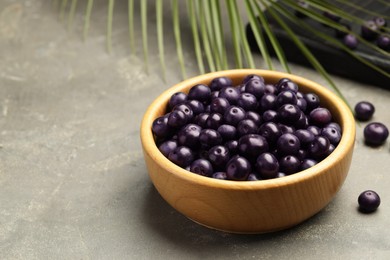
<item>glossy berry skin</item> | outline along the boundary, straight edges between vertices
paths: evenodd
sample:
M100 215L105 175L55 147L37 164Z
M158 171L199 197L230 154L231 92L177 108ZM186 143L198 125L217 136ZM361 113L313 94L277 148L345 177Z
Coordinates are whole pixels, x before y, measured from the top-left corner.
M241 156L237 155L230 159L226 166L226 169L227 179L232 180L243 181L247 179L252 170L250 162L245 158Z
M207 128L216 129L218 129L219 126L222 125L223 121L223 116L221 114L217 113L211 113L207 119L205 124Z
M210 115L209 113L205 112L203 113L201 113L196 116L195 117L193 121L193 123L198 125L203 128L206 128L206 124L207 120Z
M318 126L309 125L306 129L314 134L314 136L319 136L321 132L321 128L317 127Z
M355 35L351 34L348 34L344 36L343 41L345 45L346 46L350 49L354 50L355 49L356 49L359 43L358 40Z
M366 39L368 40L372 40L376 38L378 34L378 27L374 20L368 20L370 21L365 21L363 25L361 27L361 36Z
M298 137L291 133L286 133L282 135L281 135L278 140L277 143L277 147L278 151L282 154L288 155L292 155L297 154L299 150L301 147Z
M238 141L236 140L230 140L225 143L225 146L228 148L230 155L234 155L238 153Z
M243 136L249 134L257 134L258 130L258 127L254 121L250 119L244 119L240 121L237 126L237 131L239 136Z
M187 167L188 166L192 163L195 158L192 150L189 148L185 146L179 146L171 152L169 153L168 158L171 161L175 164L183 168Z
M227 180L227 177L226 172L217 172L213 173L211 177L215 179L223 180Z
M364 213L370 213L375 211L379 206L381 202L380 196L374 191L372 190L366 190L360 194L358 198L359 210Z
M170 139L165 141L158 146L158 148L162 154L166 157L168 157L169 153L176 149L178 146L178 142L176 140Z
M274 110L266 110L265 112L264 110L263 116L262 118L264 122L276 122L278 119L278 113Z
M224 169L225 166L228 161L229 161L230 157L230 153L228 148L222 145L217 145L210 148L210 150L208 152L208 158L209 160L216 169Z
M301 110L299 119L294 122L293 125L296 129L306 129L308 126L309 125L309 121L307 117L304 113L304 111L303 113Z
M289 133L292 134L297 130L293 127L295 126L285 125L287 124L278 123L278 126L282 133L283 134Z
M324 127L336 128L335 129L341 133L342 131L341 127L338 123L334 122L332 122L328 124Z
M245 91L253 95L257 98L261 98L263 95L265 91L265 86L264 81L262 81L258 79L252 79L245 84Z
M302 147L308 147L314 140L315 139L315 135L310 131L306 129L299 129L295 131L295 135L299 140Z
M225 112L223 116L225 123L235 126L242 120L244 119L246 115L245 110L240 107L236 106L230 106Z
M201 113L205 112L205 107L202 102L201 102L197 100L190 100L185 102L185 104L189 106L192 110L194 115L195 116Z
M301 115L301 111L298 106L290 104L286 104L284 105L283 105L278 109L279 119L282 122L287 123L291 125L295 123L300 117Z
M175 111L181 111L185 113L187 120L187 121L191 121L193 119L194 115L192 110L190 106L184 103L180 103L182 104L179 104L174 107L172 112Z
M228 87L233 85L233 83L231 79L227 77L217 77L219 78L215 78L211 81L210 86L211 91L218 91L225 87Z
M222 143L222 138L220 134L216 130L212 129L202 129L199 136L199 141L203 148L204 147L212 147L216 145L218 145Z
M279 163L277 159L272 153L267 152L259 155L256 161L256 169L258 173L262 179L268 179L275 178L278 176L279 170Z
M232 86L230 87L225 87L219 91L219 97L227 99L231 105L233 105L237 104L238 98L239 100L240 92L236 87L232 87Z
M187 123L188 119L186 114L183 111L179 110L174 110L169 114L167 124L168 122L168 126L174 128L178 128L183 126Z
M306 98L305 100L302 96L302 98L298 98L297 100L297 104L296 104L300 109L303 112L305 112L307 107L307 103Z
M386 51L390 51L390 36L389 34L385 35L387 34L383 34L379 36L377 40L377 46L382 49Z
M168 124L168 116L164 115L155 119L152 124L152 131L155 136L162 138L167 136L170 134L171 130Z
M316 136L315 138L308 149L309 152L312 157L316 159L317 158L321 158L326 155L330 146L330 142L329 141L326 137L322 136Z
M278 84L278 88L280 92L287 90L289 90L295 93L299 92L298 91L298 85L290 80L287 80L283 82Z
M276 102L277 106L279 107L285 104L289 104L296 105L297 103L297 98L296 93L290 90L286 90L281 92L277 95Z
M210 112L214 113L218 113L223 114L230 105L229 101L227 99L219 97L217 97L212 100L210 104Z
M181 145L189 147L198 147L199 145L199 141L200 135L202 128L199 126L195 124L187 124L178 132L177 137L178 143Z
M378 122L374 122L369 124L364 128L364 136L365 142L367 145L374 146L379 146L385 143L386 139L388 138L389 134L388 128L383 124Z
M256 97L253 94L249 93L241 93L237 101L237 105L247 111L254 111L256 110L258 106L258 102Z
M206 102L210 100L211 95L211 91L209 87L203 84L199 84L194 86L189 90L188 97L189 99L193 100L197 100L201 102Z
M245 119L249 119L253 121L256 125L260 126L262 122L262 119L259 113L252 111L247 111L245 115Z
M309 119L311 124L321 127L331 122L332 118L332 116L330 112L327 108L320 107L311 111L309 115Z
M306 170L307 169L317 164L318 163L317 161L313 159L307 158L308 159L303 159L300 166L300 171Z
M281 171L289 175L295 173L299 171L301 162L300 161L296 156L292 155L288 155L283 157L279 160L279 162Z
M279 127L276 123L272 122L266 122L259 127L259 129L258 133L266 139L269 144L274 144L282 134L282 133Z
M321 135L325 137L329 140L331 144L336 145L340 142L341 138L341 131L340 133L337 129L330 127L326 127L321 129Z
M247 178L247 181L258 181L262 179L260 178L259 177L256 173L255 173L250 173Z
M239 154L246 157L249 160L256 160L256 159L260 154L265 152L268 151L269 146L268 143L265 138L257 134L249 134L241 137L238 141L238 148Z
M224 141L235 139L237 136L237 128L231 125L226 124L222 124L224 125L219 126L217 130L220 134Z
M316 94L312 93L308 93L304 95L304 99L306 100L307 106L307 112L309 112L318 107L319 107L320 101L319 97Z
M212 165L208 160L204 159L197 159L193 161L190 166L190 171L199 175L206 176L211 176L213 173L213 169Z
M276 97L274 94L264 94L260 100L259 103L259 108L263 111L264 111L268 110L273 109L273 110L277 108Z
M264 78L258 75L253 74L249 74L251 75L248 75L244 78L242 83L245 84L251 80L255 79L264 82Z
M188 95L182 92L175 92L170 98L168 104L169 109L173 109L173 107L182 103L185 103L188 99Z

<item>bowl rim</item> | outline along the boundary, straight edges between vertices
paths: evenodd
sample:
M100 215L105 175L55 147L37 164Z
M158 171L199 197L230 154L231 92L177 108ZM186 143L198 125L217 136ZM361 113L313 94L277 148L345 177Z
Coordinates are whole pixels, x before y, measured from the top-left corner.
M140 135L143 148L146 153L161 167L166 171L178 178L204 186L233 190L253 190L279 188L282 186L287 186L314 178L319 175L324 174L335 164L341 161L349 152L353 147L355 140L355 119L350 109L344 101L338 96L325 87L315 82L300 76L278 71L271 70L249 69L233 69L207 73L193 77L178 83L163 92L150 104L145 113L141 123ZM255 181L243 181L221 180L203 176L192 173L174 164L159 151L154 139L151 126L156 114L161 114L161 105L166 105L171 95L177 92L200 83L206 84L216 77L243 77L250 74L256 74L266 78L272 78L276 79L285 78L289 78L299 85L304 85L312 89L321 96L326 97L328 104L337 105L340 116L340 124L343 129L342 137L339 143L333 152L327 157L315 165L305 170L279 178Z

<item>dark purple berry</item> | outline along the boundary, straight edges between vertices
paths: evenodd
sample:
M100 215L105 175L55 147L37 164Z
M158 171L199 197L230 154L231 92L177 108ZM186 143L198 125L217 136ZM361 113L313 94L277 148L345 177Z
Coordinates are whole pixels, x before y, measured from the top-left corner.
M265 91L265 86L264 81L262 81L258 79L252 79L245 84L245 91L248 93L252 94L257 98L261 98Z
M331 144L336 145L340 142L341 138L341 131L340 133L337 129L330 127L326 127L322 129L321 134L321 135L327 137Z
M210 86L211 91L218 91L225 87L233 86L233 83L231 79L227 77L217 77L219 78L215 78L211 81Z
M273 109L273 110L277 108L276 97L274 94L264 94L260 100L259 103L259 108L263 111L264 111L268 110Z
M217 113L211 113L207 119L206 122L206 127L209 128L214 129L218 129L219 126L223 124L223 116L221 114Z
M367 145L374 146L378 146L384 144L389 135L389 133L388 128L383 124L378 122L374 122L369 124L364 128L364 136L365 142Z
M237 131L236 127L226 124L222 124L224 125L219 126L217 130L220 134L222 138L226 141L227 140L231 140L236 138L237 136Z
M209 160L216 169L224 169L225 166L228 161L229 161L230 157L230 153L228 148L222 145L217 145L210 148L210 150L208 152L208 158Z
M379 196L375 191L371 190L366 190L360 194L358 198L359 210L364 213L370 213L375 211L379 206L381 202L381 200Z
M383 34L379 36L377 40L377 46L382 49L386 51L390 51L390 36L388 33L387 35Z
M308 131L312 132L314 136L319 136L321 133L321 128L317 127L318 126L309 125L307 128Z
M279 127L276 123L272 122L266 122L259 127L259 129L258 133L265 138L269 144L274 144L282 134L282 133Z
M176 105L173 109L173 111L180 111L184 112L188 121L191 121L193 119L194 115L192 110L190 106L184 103Z
M303 159L300 166L300 170L302 171L307 169L317 164L318 162L316 160L307 158L308 159Z
M309 117L310 122L315 125L321 127L331 122L332 118L332 116L329 110L323 107L322 107L314 109L310 112Z
M226 172L215 172L211 177L215 179L223 180L227 180L227 177Z
M188 98L186 93L180 92L175 92L170 98L168 104L169 109L172 110L175 106L186 102Z
M253 74L249 74L251 75L248 75L244 78L242 83L245 84L251 80L255 80L253 79L259 80L263 82L264 82L264 78L258 75Z
M240 121L237 126L237 131L239 136L243 136L249 134L256 134L258 131L258 127L254 121L250 119L244 119Z
M289 175L290 174L292 174L298 172L300 167L301 162L300 161L296 156L292 155L288 155L283 157L279 160L279 162L281 171Z
M302 147L307 147L314 141L315 137L315 135L310 131L306 129L300 129L296 130L294 134L296 135L299 140Z
M222 138L220 134L216 130L212 129L202 129L199 136L199 141L203 148L204 147L212 147L216 145L218 145L222 143Z
M308 93L304 95L304 99L306 100L307 106L307 112L309 112L318 107L319 107L320 101L319 97L316 94L312 93Z
M178 139L178 143L181 145L193 148L198 146L199 144L199 139L202 128L198 125L194 124L188 124L181 129L180 130L177 135Z
M218 98L213 99L210 104L210 112L223 114L230 105L229 101L225 98L218 97Z
M388 26L387 25L387 24L386 20L382 17L375 17L373 20L377 26L378 29L380 30L384 30L384 27Z
M171 161L175 164L183 168L187 167L188 166L192 163L195 158L194 159L194 155L191 149L185 146L180 146L178 147L169 153L168 158Z
M281 106L285 104L289 104L296 105L297 103L297 98L296 93L290 90L286 90L281 92L277 95L276 102L277 106Z
M199 84L194 86L189 90L188 97L188 98L193 100L197 100L201 102L206 102L210 100L211 95L211 91L209 87L203 84Z
M236 140L230 140L225 143L225 146L228 148L230 155L233 155L238 153L238 141Z
M248 181L258 181L262 179L260 178L259 177L259 176L254 173L252 173L248 175L247 180Z
M189 106L192 109L194 116L199 114L205 112L205 107L202 102L201 102L197 100L190 100L185 103L185 104Z
M278 92L278 91L275 85L271 84L265 84L265 94L274 94Z
M266 152L259 155L256 161L256 169L258 173L262 179L268 179L275 178L278 176L279 168L279 163L276 157L271 153Z
M155 136L162 138L167 137L171 132L171 130L168 124L168 116L160 116L153 121L152 126L152 131Z
M208 160L204 159L198 159L194 161L193 161L190 166L190 171L199 175L206 176L211 176L213 173L213 168L211 164Z
M334 122L332 122L328 124L324 127L336 128L335 129L341 133L342 131L341 127L338 123Z
M210 114L208 113L200 113L199 115L195 116L194 121L193 119L193 123L198 125L203 128L206 128L206 123L208 118Z
M223 117L225 122L225 123L236 126L240 121L244 119L246 115L245 110L244 111L241 107L235 106L230 106L225 112Z
M286 80L280 83L279 82L277 88L278 88L280 92L287 90L289 90L295 93L299 92L298 91L298 85L292 81L290 80Z
M339 24L340 26L344 27L345 30L343 30L335 29L335 34L337 38L343 39L346 35L350 33L351 29L351 26L348 24L344 22L343 22Z
M298 98L297 100L297 104L296 104L300 109L301 111L305 112L307 107L307 101L303 98Z
M186 114L183 111L179 110L174 110L169 114L167 123L169 124L167 125L174 128L178 128L183 126L187 123L188 119Z
M287 123L291 125L295 123L300 117L301 115L301 111L298 106L290 104L286 104L284 105L283 105L278 109L279 119L282 122Z
M346 46L350 49L356 49L359 43L359 42L356 36L352 34L348 34L344 36L343 41L345 45Z
M235 180L240 181L246 180L248 176L251 172L252 171L250 162L245 158L237 155L232 158L231 158L227 164L226 169L227 178L231 180Z
M256 125L260 126L262 122L262 120L260 114L253 111L247 111L245 117L245 119L249 119L255 122Z
M228 100L230 104L234 105L237 104L238 98L239 100L240 93L239 89L235 88L237 87L229 86L231 87L225 87L219 91L219 97L224 98Z
M241 155L251 160L251 159L255 159L262 153L267 152L269 147L266 139L260 135L256 134L249 134L241 137L238 141L238 150Z
M166 141L165 141L158 146L160 147L158 147L161 153L166 157L168 157L169 153L171 152L178 147L178 142L175 140L171 139Z
M258 106L258 102L256 97L253 94L249 93L241 93L238 100L237 101L237 105L241 107L245 110L248 111L252 111L256 110Z
M278 113L274 110L268 110L263 113L263 117L262 118L264 122L276 122L278 119Z
M365 21L361 27L361 36L364 38L368 40L372 40L376 38L378 35L378 27L376 23L372 20L368 20L370 21Z
M307 117L304 112L301 111L300 114L300 116L298 120L293 124L296 129L306 129L308 127L309 123L309 121Z
M297 153L301 147L298 137L291 133L286 133L282 135L281 135L277 141L277 147L279 153L287 155L292 155L297 154Z
M327 153L330 146L330 142L329 142L328 138L327 138L323 136L316 136L312 143L310 145L308 149L308 150L310 154L313 158L323 158Z
M278 123L278 126L282 134L289 133L293 134L296 130L294 127L295 126L285 125L287 124Z

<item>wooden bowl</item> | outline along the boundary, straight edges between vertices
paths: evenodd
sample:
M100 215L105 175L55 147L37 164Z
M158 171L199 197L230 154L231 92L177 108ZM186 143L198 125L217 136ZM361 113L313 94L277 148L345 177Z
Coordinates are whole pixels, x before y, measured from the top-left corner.
M142 122L140 135L146 164L150 177L155 187L164 199L174 208L192 220L207 227L223 231L237 233L262 233L276 231L288 228L303 222L324 208L334 197L341 187L348 173L352 157L355 137L355 122L352 113L343 101L330 91L316 83L298 76L274 71L241 69L216 72L199 76L183 81L164 92L150 105L145 114ZM230 77L237 86L247 74L257 74L263 76L266 83L276 83L280 78L288 77L299 85L300 92L315 92L321 98L321 105L327 107L331 112L335 121L341 125L343 131L341 140L337 147L328 157L309 169L290 175L281 178L257 181L231 181L215 179L198 175L185 170L169 161L158 149L155 143L151 129L152 123L156 118L164 114L171 95L178 91L187 92L193 86L197 84L209 84L213 78L224 76Z

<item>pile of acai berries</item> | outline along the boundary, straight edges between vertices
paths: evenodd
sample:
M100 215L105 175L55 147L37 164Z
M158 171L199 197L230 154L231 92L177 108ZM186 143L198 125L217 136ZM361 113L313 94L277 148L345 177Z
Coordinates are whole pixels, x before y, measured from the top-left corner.
M319 97L314 93L302 93L295 82L287 78L280 79L276 84L268 84L260 75L247 75L240 84L235 86L230 78L226 77L215 78L208 85L200 84L193 86L188 93L178 92L170 97L166 113L153 121L152 130L158 147L162 154L175 164L196 174L219 179L241 181L249 181L277 178L304 170L316 164L330 154L338 144L342 135L340 125L334 121L329 110L321 105Z

